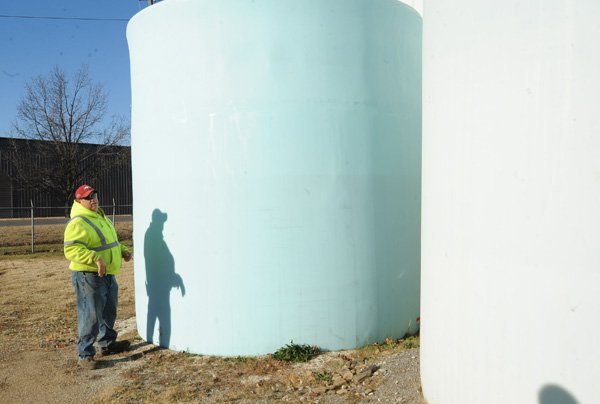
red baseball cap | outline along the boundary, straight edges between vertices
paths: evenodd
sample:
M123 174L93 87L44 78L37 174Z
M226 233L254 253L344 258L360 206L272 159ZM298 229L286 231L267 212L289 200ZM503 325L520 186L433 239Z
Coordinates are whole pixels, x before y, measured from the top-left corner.
M81 199L85 198L91 194L92 192L96 192L94 188L88 185L84 184L85 185L82 185L78 188L77 189L75 193L75 199Z

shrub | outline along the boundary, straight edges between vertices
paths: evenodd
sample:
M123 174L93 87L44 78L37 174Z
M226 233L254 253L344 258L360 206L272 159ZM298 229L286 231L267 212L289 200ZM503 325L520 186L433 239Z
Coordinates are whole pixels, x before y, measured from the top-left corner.
M304 345L296 344L291 340L291 344L287 344L283 347L279 349L272 355L274 359L290 362L306 362L315 357L321 352L320 348L316 346Z

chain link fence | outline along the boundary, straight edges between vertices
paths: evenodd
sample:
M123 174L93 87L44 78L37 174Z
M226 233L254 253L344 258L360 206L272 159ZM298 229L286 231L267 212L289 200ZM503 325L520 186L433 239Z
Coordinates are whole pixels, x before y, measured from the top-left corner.
M30 201L30 206L8 207L0 207L0 219L9 219L37 217L61 217L68 218L71 210L71 206L36 206L33 201ZM132 215L132 205L122 204L116 204L114 197L110 205L102 204L100 206L107 215L113 216L118 215Z
M0 207L0 234L4 233L1 228L15 227L20 226L29 226L31 235L31 253L35 253L36 249L36 225L59 224L64 224L68 223L71 206L36 206L35 206L32 200L29 207ZM111 205L100 205L105 214L110 217L113 223L120 222L132 222L132 205L116 205L114 198Z

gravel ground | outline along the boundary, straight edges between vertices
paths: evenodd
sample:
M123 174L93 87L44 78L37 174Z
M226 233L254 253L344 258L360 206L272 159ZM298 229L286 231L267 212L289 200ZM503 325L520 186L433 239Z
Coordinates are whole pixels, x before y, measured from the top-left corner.
M76 330L74 297L64 259L49 257L37 259L0 260L0 403L70 403L85 402L108 403L122 402L133 403L212 403L216 402L259 403L294 402L329 403L404 403L423 404L419 372L419 348L405 349L405 342L391 340L381 345L346 351L324 353L306 363L293 364L283 363L268 357L243 359L188 355L155 347L138 339L134 316L132 263L127 264L119 281L121 292L121 315L127 319L116 322L121 337L132 342L132 351L100 359L100 369L85 372L77 366L75 351ZM327 381L319 379L325 372L329 372ZM418 346L418 338L407 342Z
M382 375L383 382L374 392L373 396L367 396L366 401L373 401L387 403L399 403L426 404L421 392L419 352L420 351L416 348L391 355L379 364L381 367L379 371Z

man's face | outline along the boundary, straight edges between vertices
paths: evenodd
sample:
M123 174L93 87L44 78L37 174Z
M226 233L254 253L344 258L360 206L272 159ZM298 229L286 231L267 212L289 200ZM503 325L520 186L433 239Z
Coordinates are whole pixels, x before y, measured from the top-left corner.
M97 192L92 192L88 197L81 199L77 201L83 206L92 211L97 212L98 208L98 199Z

